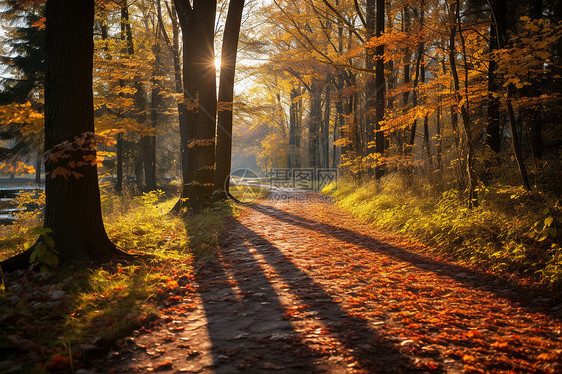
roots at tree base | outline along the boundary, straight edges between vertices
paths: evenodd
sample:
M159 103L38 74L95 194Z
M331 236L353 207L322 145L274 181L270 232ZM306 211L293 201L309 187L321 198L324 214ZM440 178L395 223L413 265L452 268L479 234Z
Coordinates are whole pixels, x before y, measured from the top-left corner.
M131 260L137 256L118 249L107 237L104 238L99 238L97 245L91 242L87 243L83 241L82 245L72 245L65 250L59 250L55 247L59 255L59 265L83 265L106 262L113 259ZM9 272L17 270L27 269L31 268L30 257L37 245L41 243L39 240L34 245L25 251L5 260L0 263L1 268L3 272Z

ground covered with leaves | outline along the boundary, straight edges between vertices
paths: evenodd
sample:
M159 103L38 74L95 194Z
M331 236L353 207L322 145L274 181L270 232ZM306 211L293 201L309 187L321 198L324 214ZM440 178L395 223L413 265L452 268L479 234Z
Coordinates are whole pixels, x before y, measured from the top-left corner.
M560 292L514 277L506 278L429 255L426 247L357 221L348 214L317 195L298 193L285 195L286 199L262 201L249 205L245 213L228 227L228 235L216 256L197 269L193 279L184 277L168 298L178 302L163 307L158 320L149 328L139 329L122 341L120 347L101 359L91 361L88 369L98 373L161 372L221 373L278 371L285 373L465 372L470 373L511 372L555 373L562 371L562 309Z

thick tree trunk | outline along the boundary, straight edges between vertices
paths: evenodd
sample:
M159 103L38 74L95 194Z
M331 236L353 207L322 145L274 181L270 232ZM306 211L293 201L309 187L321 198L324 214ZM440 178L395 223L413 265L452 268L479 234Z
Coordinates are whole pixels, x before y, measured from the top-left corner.
M183 167L182 173L183 177L182 195L173 211L181 210L184 206L196 208L210 201L214 187L216 108L216 80L214 60L214 26L216 7L216 1L196 0L192 9L189 0L174 0L183 36L183 71L184 97L187 103L186 108L185 122L180 124L180 134L182 145L182 160L187 160L187 167Z
M223 198L227 197L229 192L229 177L231 169L232 141L233 111L233 101L236 59L239 35L244 5L245 0L231 0L229 5L222 46L220 75L218 99L219 104L217 133L216 156L215 185L215 191L224 191Z
M194 144L194 148L198 148L199 155L196 173L197 193L191 196L192 202L197 205L206 204L212 200L212 194L214 190L215 153L216 137L216 113L217 107L216 76L214 42L214 32L216 12L216 0L200 0L195 2L194 9L198 21L197 32L197 51L199 60L196 69L198 80L198 94L199 99L196 135L197 140Z
M64 149L71 157L67 159L48 159L46 163L46 202L44 227L52 230L52 236L61 263L81 263L99 260L107 260L115 256L118 252L107 236L102 221L96 165L87 165L73 168L71 162L83 161L95 156L95 150L92 84L94 0L77 1L71 0L48 0L45 14L48 19L46 34L45 124L45 146L47 150ZM2 269L6 271L29 266L29 256L33 247L25 253L2 262ZM71 175L67 179L59 175L53 178L53 172L60 167L79 173L80 177ZM69 142L73 145L63 146L62 142ZM78 137L84 141L75 141Z

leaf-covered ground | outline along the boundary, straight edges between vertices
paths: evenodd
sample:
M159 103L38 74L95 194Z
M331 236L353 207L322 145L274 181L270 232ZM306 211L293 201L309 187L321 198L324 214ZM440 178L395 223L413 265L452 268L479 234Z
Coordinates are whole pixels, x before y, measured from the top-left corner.
M91 363L90 370L102 373L150 372L247 373L277 371L285 373L465 372L469 373L512 372L556 373L562 371L562 308L559 293L542 290L520 280L502 278L426 255L423 246L409 242L356 220L336 206L319 201L315 195L295 195L284 201L262 201L249 206L246 212L230 225L224 246L214 260L199 268L194 279L182 279L171 297L179 303L163 309L160 320L151 330L143 329L121 343L121 349L110 353L108 357Z

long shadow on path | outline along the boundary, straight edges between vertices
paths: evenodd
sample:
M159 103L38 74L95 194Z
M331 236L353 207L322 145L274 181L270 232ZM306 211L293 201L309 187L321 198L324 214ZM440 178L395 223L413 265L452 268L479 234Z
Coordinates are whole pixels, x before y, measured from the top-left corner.
M430 257L382 242L369 236L364 235L348 229L321 222L311 220L268 205L253 203L250 207L258 212L291 225L314 231L326 236L335 238L342 241L362 247L371 251L375 251L395 259L409 263L423 270L435 273L438 277L447 277L463 284L467 287L486 291L508 300L530 311L542 313L559 320L562 319L562 312L560 295L551 295L544 291L534 287L522 285L505 278L475 270L461 265L452 264L436 260Z
M351 316L318 284L295 264L276 246L239 222L234 222L230 230L233 234L228 247L219 254L219 262L205 269L197 276L208 322L207 328L213 348L215 373L230 373L234 368L243 369L245 373L265 372L274 367L285 373L306 373L321 372L348 373L350 363L356 368L362 368L371 373L384 372L416 372L409 357L402 354L395 345L379 335L363 320ZM312 347L306 339L306 324L312 327L321 324L325 334L334 341L330 349L322 352ZM292 299L300 304L305 303L307 312L314 318L288 318L286 313ZM217 292L216 287L224 288L220 299L216 298ZM225 300L237 299L237 303L225 304ZM232 348L232 341L236 342Z

